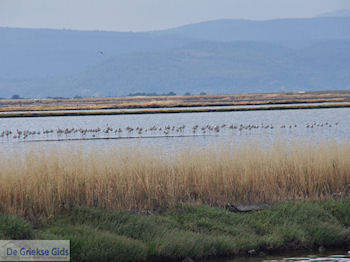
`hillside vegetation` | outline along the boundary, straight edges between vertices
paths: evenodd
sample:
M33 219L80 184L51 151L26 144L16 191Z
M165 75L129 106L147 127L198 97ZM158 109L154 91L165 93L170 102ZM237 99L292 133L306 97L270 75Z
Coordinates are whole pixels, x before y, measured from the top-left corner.
M0 28L0 97L10 97L15 94L25 97L36 97L59 96L63 97L84 96L118 96L133 93L155 93L162 94L172 92L179 94L204 92L214 94L314 90L340 90L349 89L350 17L326 17L310 19L286 19L266 21L228 20L210 21L162 31L141 33L32 29L20 29Z
M160 90L164 93L174 92L181 95L187 92L194 94L205 92L209 94L217 93L221 94L236 93L296 91L329 90L339 90L350 89L350 41L333 41L319 43L307 48L293 49L271 44L252 42L214 43L208 42L191 44L184 47L163 51L126 54L117 56L70 77L50 78L21 82L16 85L16 91L24 93L24 87L30 87L26 95L36 97L40 94L44 96L72 96L78 94L85 96L120 96L138 92L149 93Z

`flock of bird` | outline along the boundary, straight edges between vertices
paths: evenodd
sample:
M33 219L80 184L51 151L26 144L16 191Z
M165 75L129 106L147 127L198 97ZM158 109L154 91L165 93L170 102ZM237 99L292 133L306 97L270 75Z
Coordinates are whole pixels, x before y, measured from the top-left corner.
M167 125L163 127L154 125L148 128L140 127L134 127L128 126L124 128L119 127L113 128L108 125L103 128L93 128L89 129L83 128L64 128L36 130L6 130L0 131L0 139L19 139L24 140L28 139L41 138L45 139L53 137L62 138L62 136L69 137L95 138L100 137L110 137L111 135L121 137L129 137L156 136L154 135L163 136L172 136L195 135L200 134L204 135L209 134L218 134L226 130L230 130L240 132L256 130L269 130L277 128L284 129L294 129L300 127L296 124L290 125L275 125L262 123L258 125L247 124L249 125L240 124L236 125L230 124L212 125L208 124L203 126L196 125L188 127L185 125L177 126L171 125ZM306 123L303 127L308 129L317 128L329 128L338 126L338 122L332 124L327 122L323 123L312 122L314 123Z

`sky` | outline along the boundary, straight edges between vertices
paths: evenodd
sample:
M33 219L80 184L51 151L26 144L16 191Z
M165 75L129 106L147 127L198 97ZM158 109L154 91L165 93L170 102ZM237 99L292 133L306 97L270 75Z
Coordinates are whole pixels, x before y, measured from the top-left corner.
M9 27L44 28L91 30L126 31L149 31L170 28L193 23L218 19L240 19L263 20L283 18L296 18L313 17L319 14L340 9L350 9L350 0L0 0L0 27Z

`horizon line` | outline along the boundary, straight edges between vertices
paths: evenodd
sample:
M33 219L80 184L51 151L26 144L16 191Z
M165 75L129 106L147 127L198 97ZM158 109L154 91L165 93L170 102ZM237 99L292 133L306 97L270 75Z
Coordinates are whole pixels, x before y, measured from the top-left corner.
M225 18L205 20L200 21L191 23L184 24L172 27L168 27L159 29L144 30L137 31L129 30L125 30L116 31L118 30L98 29L89 29L69 28L47 27L30 27L22 26L24 27L10 26L4 26L0 25L0 28L13 29L21 29L44 30L48 30L71 31L94 32L100 32L123 33L147 33L163 31L170 30L197 24L214 22L219 21L236 21L259 22L277 21L282 20L304 20L319 19L342 18L350 18L350 16L327 16L323 17L319 16L314 16L312 17L299 17L282 18L262 19L258 19L236 18Z

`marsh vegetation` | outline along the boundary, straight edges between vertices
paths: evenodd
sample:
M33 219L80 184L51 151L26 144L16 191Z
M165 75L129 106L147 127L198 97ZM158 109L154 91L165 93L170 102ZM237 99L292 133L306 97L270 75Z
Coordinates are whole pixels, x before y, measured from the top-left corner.
M260 262L265 254L301 249L309 253L313 250L317 250L320 246L329 248L336 247L345 249L350 242L350 233L347 229L350 225L350 201L322 201L302 202L289 202L275 205L270 209L248 214L239 214L228 212L222 209L208 206L180 205L175 208L156 215L147 215L134 212L122 211L114 211L100 208L84 207L74 207L68 212L64 211L50 220L35 224L13 215L0 215L0 239L71 239L71 261L111 261L115 262L136 261L182 261L185 257L190 257L197 261L201 258L216 256L260 256Z
M77 206L101 207L116 210L141 210L160 211L175 207L178 204L202 204L221 207L228 203L249 203L276 202L294 199L300 200L307 199L317 200L336 198L346 199L350 192L350 144L346 140L341 143L332 142L314 143L302 141L293 141L289 143L277 142L269 146L253 142L237 144L228 142L224 144L209 145L196 150L190 147L179 149L173 152L165 152L160 148L148 146L138 147L101 148L97 149L80 147L50 147L43 150L36 146L28 147L22 152L15 151L2 152L0 160L0 175L2 183L0 184L1 212L11 213L26 217L40 218L53 216L62 210Z

